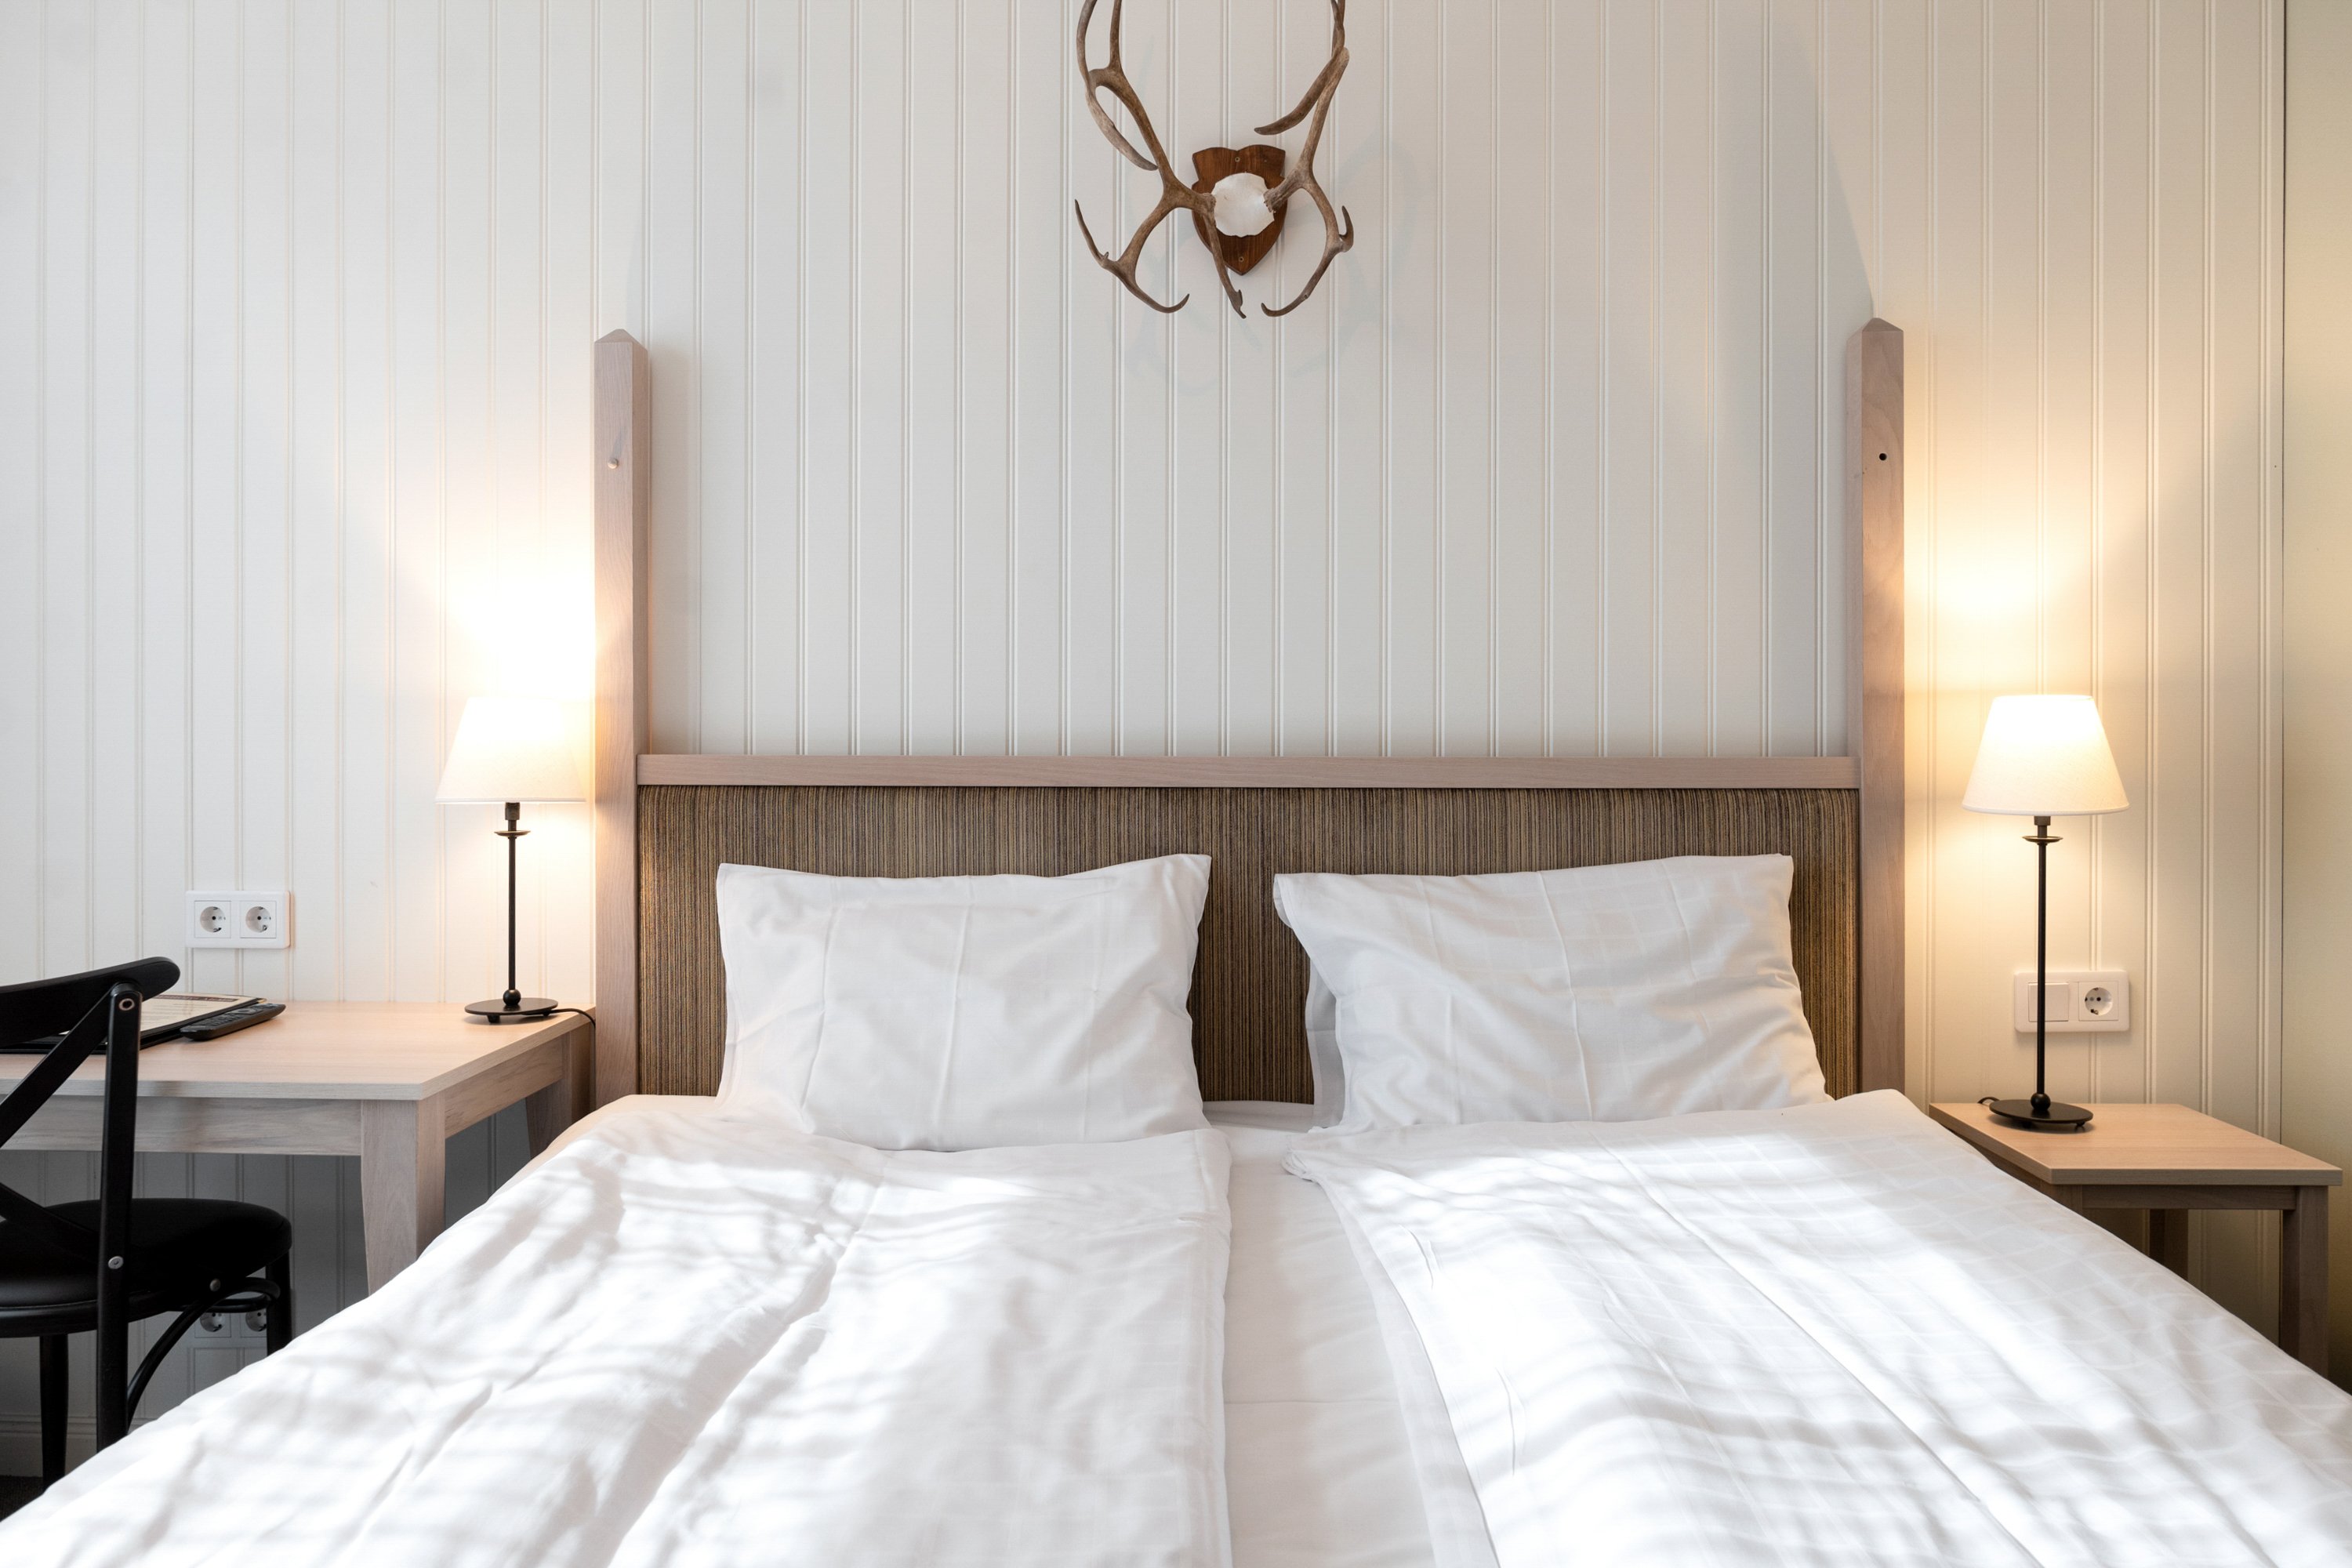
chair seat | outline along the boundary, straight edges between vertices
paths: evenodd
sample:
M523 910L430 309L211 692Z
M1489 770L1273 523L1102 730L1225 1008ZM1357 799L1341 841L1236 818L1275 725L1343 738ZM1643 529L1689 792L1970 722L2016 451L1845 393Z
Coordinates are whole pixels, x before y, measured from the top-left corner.
M201 1199L136 1199L130 1204L128 1263L129 1314L133 1320L166 1310L184 1310L210 1295L214 1279L225 1285L259 1272L291 1247L291 1224L273 1210L245 1203ZM94 1242L89 1254L68 1253L26 1233L23 1226L0 1222L0 1327L21 1326L21 1320L86 1316L95 1322L97 1265ZM88 1201L50 1205L51 1215L96 1231L99 1204Z

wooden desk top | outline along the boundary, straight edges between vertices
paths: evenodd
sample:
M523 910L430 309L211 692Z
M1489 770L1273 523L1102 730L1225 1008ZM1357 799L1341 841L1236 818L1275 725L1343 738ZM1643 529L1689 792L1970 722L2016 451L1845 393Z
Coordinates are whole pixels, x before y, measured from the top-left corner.
M576 1014L562 1014L536 1024L488 1025L473 1020L457 1004L291 1003L278 1017L209 1042L173 1040L142 1051L139 1085L142 1097L423 1100L589 1022ZM94 1058L86 1062L58 1093L96 1096L102 1091L102 1063ZM41 1059L37 1055L0 1055L0 1093L4 1093Z
M1937 1102L1928 1108L1934 1120L2006 1164L2054 1186L2113 1184L2323 1186L2341 1184L2342 1170L2208 1115L2174 1104L2091 1105L2095 1120L2078 1132L2045 1132L2000 1122L1985 1106L1971 1102Z

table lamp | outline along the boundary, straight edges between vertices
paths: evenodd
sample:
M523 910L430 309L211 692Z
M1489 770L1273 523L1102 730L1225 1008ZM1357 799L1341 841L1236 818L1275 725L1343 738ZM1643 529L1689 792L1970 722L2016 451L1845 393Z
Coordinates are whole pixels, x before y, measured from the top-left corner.
M585 799L585 770L563 705L554 700L520 697L475 697L467 700L435 797L440 804L504 803L506 827L499 832L508 846L508 984L500 998L467 1003L465 1011L495 1025L549 1016L559 1005L553 999L520 996L516 979L516 841L527 832L518 826L522 802L574 802Z
M1995 1116L2042 1131L2074 1131L2093 1120L2088 1109L2052 1101L2046 1091L2047 868L2049 846L2061 840L2048 831L2053 816L2110 814L2129 805L2094 700L2081 695L2011 695L1993 701L1962 804L1969 811L2032 816L2036 830L2024 837L2037 847L2039 858L2035 1004L2036 1084L2032 1099L1987 1100Z

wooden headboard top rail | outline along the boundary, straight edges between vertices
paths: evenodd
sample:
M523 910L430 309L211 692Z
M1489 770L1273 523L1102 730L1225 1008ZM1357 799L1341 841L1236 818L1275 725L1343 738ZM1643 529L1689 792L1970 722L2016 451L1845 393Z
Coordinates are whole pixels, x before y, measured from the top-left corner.
M1855 759L1842 756L1673 758L1643 757L1486 758L951 756L770 756L709 754L648 754L635 759L638 785L836 785L964 787L1583 789L1853 789L1860 777Z
M1837 1090L1903 1086L1903 362L1901 331L1875 319L1853 333L1847 349L1848 757L1400 758L749 756L647 754L645 570L650 405L646 350L621 331L596 344L595 952L598 1102L646 1088L705 1091L715 1079L719 998L709 872L725 858L851 875L1067 869L1184 848L1222 856L1193 1001L1205 1089L1213 1096L1304 1096L1303 958L1272 922L1268 878L1280 869L1469 872L1688 853L1790 852L1800 867L1791 922L1826 1072Z

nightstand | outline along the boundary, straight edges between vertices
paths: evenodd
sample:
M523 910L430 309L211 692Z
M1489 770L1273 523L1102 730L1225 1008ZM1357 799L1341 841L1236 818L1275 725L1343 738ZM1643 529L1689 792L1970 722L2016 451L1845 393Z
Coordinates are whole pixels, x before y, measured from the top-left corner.
M1932 1117L2018 1179L2070 1208L2147 1210L2151 1255L2176 1272L2186 1272L2188 1209L2278 1210L2283 1216L2278 1342L2282 1349L2324 1374L2326 1369L2326 1191L2343 1181L2341 1169L2179 1105L2096 1104L2093 1122L2077 1132L2049 1132L2002 1123L1979 1103L1958 1102L1930 1105Z

